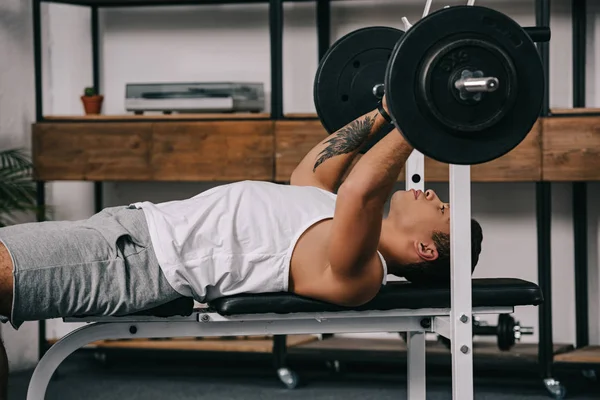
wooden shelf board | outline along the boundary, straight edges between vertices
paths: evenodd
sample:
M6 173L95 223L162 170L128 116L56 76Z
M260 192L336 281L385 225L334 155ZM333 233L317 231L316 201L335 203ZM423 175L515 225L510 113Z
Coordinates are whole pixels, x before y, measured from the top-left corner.
M360 358L372 360L396 359L407 356L406 343L400 339L334 337L322 340L312 335L287 335L287 346L289 354L327 358L333 355L341 360ZM246 337L172 338L154 339L105 340L91 343L82 348L89 349L117 349L146 350L224 352L256 353L269 354L273 352L273 340L271 336L250 336ZM534 343L518 343L509 351L500 351L495 342L479 342L475 341L473 356L479 360L496 360L500 362L519 362L538 363L538 345ZM554 363L600 364L600 346L592 346L575 350L570 345L554 344ZM451 356L450 350L436 341L427 341L427 355L442 360ZM46 341L51 345L55 344L59 339L50 339Z
M44 116L45 121L52 122L98 122L121 121L183 121L206 120L241 120L248 119L253 120L270 119L270 114L266 113L217 113L219 114L210 113L176 114L149 114L137 115L133 114L113 115L54 115Z
M235 181L244 179L271 180L273 176L274 155L273 142L273 122L264 120L218 121L138 122L106 122L96 123L78 122L64 123L50 122L32 125L32 144L36 179L45 181L62 180L89 181L169 181L173 182L196 181Z
M551 115L555 115L559 116L559 115L582 114L600 114L600 108L558 108L554 109L550 110Z
M540 143L541 139L541 123L536 123L531 132L518 147L504 156L485 164L473 166L472 171L472 182L535 182L541 180L542 172L541 160L542 156ZM275 180L279 182L287 181L298 164L315 145L327 137L327 133L321 124L319 120L307 120L301 121L287 120L285 121L276 121L274 125L275 135ZM425 165L425 177L427 182L448 182L449 176L449 168L447 164L443 164L426 158ZM398 179L403 180L404 173Z
M327 137L327 133L317 118L308 118L309 114L289 114L287 119L275 121L269 119L269 114L197 114L193 115L123 116L53 116L43 123L33 125L33 143L36 180L119 181L226 181L252 179L287 182L293 170L315 144ZM580 114L566 114L561 117L542 118L519 146L504 156L472 168L472 182L596 181L600 181L600 116L587 116ZM448 182L448 165L425 158L426 182Z
M543 180L556 182L563 181L600 181L600 116L587 116L580 114L566 114L561 117L543 118L542 125L541 145L543 152Z
M177 121L202 120L225 120L248 119L270 119L271 115L268 113L217 113L163 114L156 113L152 114L134 115L136 114L121 114L107 115L103 114L97 115L50 115L44 116L45 120L54 122L65 121L75 121L79 122L86 121L133 121L164 120L169 121L173 120ZM572 108L570 109L551 109L551 115L556 116L581 115L589 114L593 116L600 113L600 108ZM288 113L284 115L284 119L320 119L316 113Z
M318 115L315 113L289 113L284 115L285 118L294 119L319 119Z
M600 108L554 108L550 110L551 115L576 114L593 114L600 113ZM287 113L284 117L295 118L319 118L316 113Z
M173 121L216 120L242 120L246 119L250 120L271 119L270 113L205 113L182 114L149 114L138 115L132 114L123 114L107 115L103 114L97 115L52 115L44 116L45 122L99 122L122 121ZM318 120L317 114L311 113L292 113L284 115L284 119L299 120Z
M133 349L166 350L203 351L226 352L270 353L271 353L273 348L273 341L272 337L264 336L263 337L233 338L181 338L149 339L109 340L95 342L85 347L87 348L104 349ZM287 344L288 348L318 340L316 336L308 335L291 335L287 337ZM57 340L48 340L49 344L54 344Z
M296 346L291 350L295 353L315 353L324 354L328 352L365 352L371 355L378 352L389 353L405 354L407 349L404 341L400 339L362 338L353 338L336 336L325 340L313 341ZM491 357L496 357L504 359L519 359L528 360L533 362L537 361L538 353L538 345L534 343L518 343L509 351L503 351L499 350L495 342L474 342L474 356ZM450 356L450 350L443 345L436 341L427 341L427 353L433 355ZM555 344L554 348L555 354L562 353L568 350L571 346L565 345Z
M569 352L565 352L554 357L554 361L557 363L571 363L575 364L579 363L584 364L600 364L600 346L589 346L578 349L573 350Z
M52 3L59 3L86 6L111 7L124 6L132 7L139 6L150 6L187 5L198 5L225 4L243 4L268 3L268 0L43 0L41 1ZM287 2L294 1L307 1L305 0L283 0Z

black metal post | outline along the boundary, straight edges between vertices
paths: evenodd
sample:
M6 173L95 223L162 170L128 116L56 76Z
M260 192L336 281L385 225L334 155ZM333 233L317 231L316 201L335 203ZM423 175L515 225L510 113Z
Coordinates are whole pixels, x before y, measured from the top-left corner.
M274 369L278 370L281 368L287 368L286 362L287 352L287 335L274 335L273 340Z
M549 107L549 87L550 82L549 75L549 42L541 42L537 44L543 64L545 75L545 87L543 107L542 112L542 116L548 116L550 112ZM536 26L541 27L550 27L550 0L536 0Z
M552 377L553 351L552 310L551 250L551 184L548 182L537 182L536 187L538 250L538 283L542 291L544 298L544 303L539 306L539 334L538 357L543 379Z
M270 32L271 64L271 119L283 119L283 0L269 0L269 22ZM284 368L286 353L286 335L275 335L273 343L273 352L276 372L280 368Z
M331 7L330 0L317 0L317 24L318 46L318 55L320 61L324 55L329 48L331 43Z
M541 181L536 184L536 212L538 240L538 283L544 295L544 302L539 308L539 335L538 356L541 374L543 379L552 377L553 353L552 308L552 282L551 259L551 183ZM544 70L545 80L544 100L542 109L541 117L549 116L549 43L543 42L537 44ZM550 27L550 0L536 0L536 26Z
M43 74L42 65L42 53L41 12L41 0L33 0L32 3L33 8L32 12L33 16L33 30L34 62L35 84L35 92L36 122L41 122L43 119L43 82L42 78Z
M33 34L34 67L35 83L35 119L37 123L43 121L43 84L42 47L41 0L32 0ZM41 222L45 219L45 181L36 181L37 220ZM46 326L45 321L38 321L38 356L41 360L47 350L46 331Z
M37 188L36 189L37 215L37 221L42 222L45 220L46 213L45 209L46 205L45 196L45 181L37 181L36 184ZM46 325L45 321L38 321L38 356L40 360L45 354L48 348L48 345L46 337Z
M574 182L572 186L572 196L574 235L574 251L576 314L576 348L586 347L589 343L588 274L587 189L587 182ZM585 107L586 85L586 0L573 0L572 5L573 53L573 108Z
M91 6L91 31L92 53L92 62L93 84L94 89L97 93L101 93L100 82L100 58L99 53L99 21L98 6ZM103 182L94 182L94 208L96 213L101 211L103 207Z
M587 0L572 0L572 15L573 65L573 107L585 107L586 89L586 44L587 26L586 22L587 14Z
M96 92L100 94L100 75L99 42L99 21L98 6L91 6L91 30L92 52L92 59L93 81L93 86Z
M270 0L269 4L270 26L271 63L271 117L274 119L283 119L283 0Z
M103 198L104 190L103 182L99 181L95 181L97 182L94 182L94 213L98 213L103 210L104 204Z
M586 347L589 343L588 292L588 252L587 197L587 183L583 182L574 182L572 185L572 194L574 241L575 292L575 296L576 304L575 308L576 316L576 348Z

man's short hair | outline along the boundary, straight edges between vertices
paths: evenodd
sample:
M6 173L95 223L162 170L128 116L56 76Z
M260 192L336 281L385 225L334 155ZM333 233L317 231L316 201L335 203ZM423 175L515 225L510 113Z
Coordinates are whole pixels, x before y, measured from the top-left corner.
M419 284L446 283L450 281L450 234L439 232L434 232L432 238L438 253L438 257L432 261L424 261L419 263L406 265L402 266L402 276L411 282ZM481 251L483 237L481 225L475 219L471 219L471 255L472 261L471 272L473 272L478 262Z

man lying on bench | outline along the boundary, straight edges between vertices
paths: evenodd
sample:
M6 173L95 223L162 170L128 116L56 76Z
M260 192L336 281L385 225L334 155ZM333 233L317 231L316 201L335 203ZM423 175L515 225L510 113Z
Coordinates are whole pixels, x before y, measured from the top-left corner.
M314 147L301 162L291 176L291 185L246 181L215 187L190 199L157 204L146 202L106 209L86 220L24 224L0 229L0 314L17 329L25 321L78 316L122 316L153 308L184 296L203 302L240 293L288 292L340 305L354 307L368 302L377 294L388 273L416 281L447 281L450 275L449 254L449 207L432 191L399 191L392 196L389 215L384 218L384 206L412 149L400 133L394 130L375 145L351 167L362 146L387 123L375 110L362 116ZM472 256L474 269L481 249L482 233L478 222L472 221ZM7 360L2 347L1 392L0 398L6 398Z

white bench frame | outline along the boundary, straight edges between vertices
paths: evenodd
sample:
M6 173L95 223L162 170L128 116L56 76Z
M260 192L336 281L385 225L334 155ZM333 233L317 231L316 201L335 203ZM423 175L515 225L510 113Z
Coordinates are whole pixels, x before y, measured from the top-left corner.
M357 311L280 314L258 314L225 316L205 310L197 310L189 317L173 317L165 318L140 316L124 317L74 318L64 319L65 322L88 323L60 339L47 351L38 364L34 372L28 388L27 400L43 400L52 376L63 361L76 350L96 341L139 338L190 337L307 334L397 332L408 332L407 346L408 350L407 370L408 386L407 392L409 400L425 400L426 389L425 368L426 359L425 344L425 333L437 333L446 337L450 336L450 308L440 309L396 310L384 311ZM482 314L497 314L514 312L512 307L495 307L493 308L476 308L473 313ZM459 373L469 374L468 370Z

